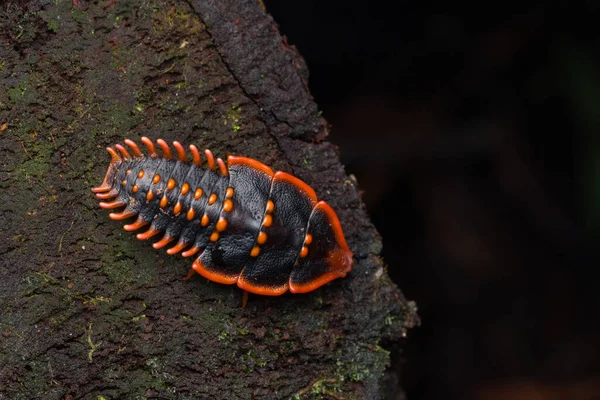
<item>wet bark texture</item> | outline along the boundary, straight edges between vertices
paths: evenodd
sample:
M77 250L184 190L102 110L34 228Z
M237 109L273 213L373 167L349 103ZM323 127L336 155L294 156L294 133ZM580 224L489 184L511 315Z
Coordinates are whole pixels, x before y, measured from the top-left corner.
M388 278L380 256L381 240L363 209L354 181L345 175L334 146L324 140L328 129L306 87L308 73L300 55L281 38L273 19L254 1L107 1L60 0L24 3L4 3L0 9L0 216L0 399L69 399L178 398L184 399L333 398L380 399L384 372L389 361L388 351L416 321L414 308ZM217 284L198 276L183 281L192 261L158 252L113 221L99 207L89 188L100 183L109 159L103 148L127 138L139 139L142 135L210 148L217 155L238 154L255 158L275 168L292 173L313 186L319 196L336 208L356 261L352 274L312 293L271 298L251 295L246 309L240 309L242 292L235 287Z

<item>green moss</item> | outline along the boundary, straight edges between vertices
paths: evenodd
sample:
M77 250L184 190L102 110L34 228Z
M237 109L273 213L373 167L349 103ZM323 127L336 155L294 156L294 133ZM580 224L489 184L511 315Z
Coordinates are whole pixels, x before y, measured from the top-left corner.
M18 32L16 36L16 40L21 39L21 37L25 34L25 30L23 26L22 25L18 25Z
M112 250L102 252L101 260L102 262L101 272L107 276L109 280L122 286L129 286L135 284L144 284L150 282L156 275L156 268L152 266L156 261L154 252L138 252L134 247L137 243L124 237L122 230L115 228L116 234L108 237L108 244ZM96 238L92 236L90 239L93 242L107 242L106 238Z
M43 158L33 158L22 163L15 171L19 178L16 179L28 184L26 186L32 187L34 183L31 178L35 178L42 179L46 176L49 169L49 165L43 161Z
M25 78L20 81L16 87L10 88L7 91L9 98L13 103L18 104L23 104L28 105L35 104L39 98L39 94L36 89L34 85L31 84L30 78Z
M287 341L282 341L279 346L279 349L281 354L289 354L296 350L296 342L292 340L285 340Z
M99 348L101 343L94 344L92 341L91 337L93 332L92 329L92 325L90 322L87 332L87 343L90 348L88 352L88 360L91 361L93 360L93 353Z
M74 22L79 25L85 25L89 23L88 18L86 14L82 9L75 7L73 7L70 12L71 16L72 17Z
M111 256L104 256L103 254L102 261L103 261L102 270L111 281L120 284L130 284L134 282L134 277L132 271L132 267L134 263L134 259L115 259Z
M336 393L341 393L343 381L340 381L334 378L324 377L312 382L310 386L291 396L291 399L298 400L310 398L311 399L324 399L333 398ZM339 398L337 395L335 398Z
M291 397L295 399L320 399L332 397L346 397L356 392L351 384L377 381L382 377L389 359L389 352L377 345L369 345L353 343L348 343L345 348L338 350L335 366L330 373L313 381L309 387L304 388ZM336 396L337 392L342 396Z
M22 234L16 234L18 235L14 235L12 238L13 241L21 243L25 242L25 236Z
M378 344L375 344L374 347L376 352L377 352L381 353L387 357L389 357L391 353L391 352L383 348Z
M13 121L14 128L11 133L13 133L16 141L20 143L23 153L24 161L16 166L12 173L16 176L12 177L17 184L22 186L22 189L28 188L37 183L43 182L47 176L49 171L51 158L55 151L52 139L39 134L38 132L45 129L42 122L35 118L24 120L17 120Z
M205 27L195 12L189 7L186 5L182 4L174 7L170 7L158 6L155 8L153 29L156 34L163 34L167 32L174 35L181 36L187 35L192 36L196 36L203 32Z
M16 331L12 326L7 324L3 323L0 322L0 329L1 327L3 331L3 335L4 337L4 332L8 332L8 336L12 335L20 339L24 339L24 336L23 336L17 332Z
M384 324L388 326L394 325L393 324L394 322L396 318L397 317L391 314L388 314L384 319Z
M23 389L23 393L46 393L49 391L48 384L50 382L49 377L48 364L50 360L39 359L41 360L28 362L25 369L26 373L18 377L17 380L19 384ZM30 396L20 398L31 398Z
M115 101L111 105L109 109L106 113L106 125L108 131L126 132L141 122L142 118L139 114L133 113L131 109Z
M238 132L241 128L241 124L240 122L241 118L242 110L241 106L237 105L232 105L230 109L222 116L222 120L224 125L229 125L233 132Z
M132 322L136 322L143 318L147 317L146 316L145 314L142 314L138 316L132 318Z
M269 362L277 359L278 358L277 354L272 354L266 350L260 351L254 350L250 350L238 358L244 372L248 373L252 373L258 368L262 368L266 367Z
M228 328L230 321L226 321L225 324L225 328L222 329L219 333L217 337L217 338L219 341L223 341L227 340L230 334L230 330Z
M47 22L47 29L55 33L57 32L59 25L59 24L58 20L54 19Z
M354 382L361 382L370 375L369 369L360 364L356 363L344 363L339 360L337 364L339 368L338 372L339 376L342 380L347 378Z
M101 296L97 296L93 297L87 296L83 296L84 300L84 304L85 304L93 306L104 303L110 303L112 299Z
M43 285L52 285L59 284L59 281L55 278L48 274L44 272L36 272L35 275L38 276L41 280Z
M164 371L164 361L158 358L159 357L155 357L147 360L145 364L149 369L150 374L152 378L151 381L150 386L158 390L162 390L174 393L175 389L172 382L175 382L175 377L172 375Z

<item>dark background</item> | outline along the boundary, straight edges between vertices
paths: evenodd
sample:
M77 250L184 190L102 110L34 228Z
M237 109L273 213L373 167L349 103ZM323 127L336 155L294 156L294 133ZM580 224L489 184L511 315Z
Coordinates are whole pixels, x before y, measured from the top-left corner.
M348 173L356 175L366 206L384 241L383 253L390 274L408 298L417 301L423 326L409 332L404 351L394 350L391 373L397 373L410 399L467 398L510 399L600 399L600 266L597 249L600 220L600 78L599 3L591 1L508 4L481 2L465 6L450 1L424 5L419 2L367 2L332 0L266 0L265 5L289 40L303 55L310 71L309 87L331 126L329 139L338 145Z

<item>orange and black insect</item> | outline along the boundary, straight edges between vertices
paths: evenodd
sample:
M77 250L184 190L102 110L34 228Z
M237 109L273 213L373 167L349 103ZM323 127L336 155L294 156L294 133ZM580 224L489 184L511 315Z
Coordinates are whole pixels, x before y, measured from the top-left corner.
M148 147L148 155L144 154L135 142L128 139L124 141L133 155L121 144L106 148L112 158L101 186L91 189L102 201L99 206L106 209L125 207L121 212L109 214L112 220L123 220L137 216L135 222L125 225L125 231L133 231L149 225L147 231L138 234L137 239L146 240L163 232L163 237L152 246L159 249L174 241L175 245L166 251L170 256L179 252L185 257L197 255L191 270L215 282L226 284L235 284L246 291L263 295L280 295L289 290L293 293L309 292L337 278L345 276L351 269L353 259L344 237L339 220L331 207L323 201L319 201L313 189L298 178L281 171L275 172L269 167L253 159L230 155L226 163L220 158L215 159L210 150L204 150L207 167L203 167L199 150L194 144L189 146L192 157L189 163L184 146L174 141L175 157L166 141L159 138L156 142L163 152L161 157L157 152L154 143L144 136L141 141Z

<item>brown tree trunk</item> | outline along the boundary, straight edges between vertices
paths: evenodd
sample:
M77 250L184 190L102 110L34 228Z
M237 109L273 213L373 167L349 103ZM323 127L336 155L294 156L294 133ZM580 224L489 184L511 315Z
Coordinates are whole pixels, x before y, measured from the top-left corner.
M417 318L413 308L389 279L379 256L381 240L364 211L354 182L345 175L333 145L324 141L328 129L306 87L307 71L300 55L282 39L273 20L256 1L109 1L59 0L54 2L4 3L0 8L0 227L0 398L45 399L205 398L210 399L290 398L344 398L373 399L381 397L381 380L390 355L383 347L396 343ZM221 157L229 153L249 156L305 180L337 210L356 261L349 276L309 294L266 297L251 295L247 308L241 309L242 292L235 287L217 284L198 276L183 282L191 260L167 255L136 239L100 209L89 188L100 183L108 161L105 146L143 135L207 147Z

